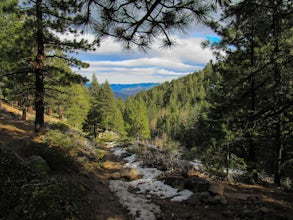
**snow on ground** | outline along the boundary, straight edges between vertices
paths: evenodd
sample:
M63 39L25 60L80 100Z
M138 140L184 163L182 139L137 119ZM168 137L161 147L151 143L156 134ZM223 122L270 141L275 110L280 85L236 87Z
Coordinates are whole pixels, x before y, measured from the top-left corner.
M115 156L120 157L121 157L123 153L127 153L126 152L124 149L120 148L112 148L112 150Z
M128 162L123 167L134 168L140 173L144 176L140 179L136 180L127 182L128 181L116 180L111 180L109 185L112 192L114 192L119 199L120 203L124 206L135 219L140 220L155 220L156 216L160 216L160 207L157 205L152 203L152 197L157 197L165 199L171 199L171 201L181 202L189 198L193 194L191 191L187 190L180 191L168 185L164 184L164 182L156 179L162 172L155 168L145 168L141 167L142 163L141 161L136 161L136 155L134 154L130 156L123 159ZM114 155L121 156L125 151L118 148L114 148Z

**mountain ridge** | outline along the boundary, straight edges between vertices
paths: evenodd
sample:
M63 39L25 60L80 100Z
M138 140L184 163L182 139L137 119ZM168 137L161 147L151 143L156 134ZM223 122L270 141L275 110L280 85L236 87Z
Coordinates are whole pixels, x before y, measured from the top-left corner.
M116 98L117 98L121 97L124 101L127 97L135 95L141 91L150 89L160 84L161 83L154 83L150 82L148 83L142 83L124 84L110 84L111 88L113 91ZM88 89L90 86L90 82L89 82L85 84Z

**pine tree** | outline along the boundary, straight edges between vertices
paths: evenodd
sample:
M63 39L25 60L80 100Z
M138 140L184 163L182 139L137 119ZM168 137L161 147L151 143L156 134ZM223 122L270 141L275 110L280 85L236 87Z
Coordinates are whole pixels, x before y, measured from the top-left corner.
M84 85L80 84L73 84L68 88L67 95L68 93L66 104L65 102L64 111L64 116L68 123L75 127L79 129L81 129L84 121L85 121L90 108L90 101L89 92L87 88Z
M126 105L125 110L125 120L127 124L127 131L129 136L134 137L138 140L145 140L150 138L149 120L148 119L147 109L145 103L141 97L137 97L139 98L133 100L129 98L126 100L125 105Z
M123 44L125 48L129 49L135 46L142 50L147 50L155 39L161 38L162 46L169 47L174 45L174 39L170 36L177 31L184 31L193 23L201 23L206 22L210 11L214 10L217 4L224 5L229 1L225 0L215 1L194 1L184 0L180 1L162 0L148 1L150 0L119 1L96 1L86 0L84 3L84 14L80 16L83 18L83 22L94 28L93 29L100 38L110 36L115 38ZM99 13L95 13L95 9L99 9Z
M101 121L99 114L99 108L98 103L100 95L100 89L101 89L95 74L93 74L92 77L91 83L89 88L90 100L90 104L91 106L89 112L88 112L86 121L83 124L83 130L87 132L94 137L94 141L95 140L98 134L100 119Z
M292 103L289 97L284 94L290 94L289 84L290 78L289 73L292 66L292 61L290 53L287 49L289 45L287 42L291 38L292 26L292 14L293 6L287 1L269 1L254 0L252 1L245 1L232 5L225 10L222 18L227 22L222 26L218 23L212 23L212 27L222 38L222 42L211 46L220 50L223 49L227 55L221 59L224 62L218 63L217 67L223 78L222 85L217 89L218 93L218 105L217 110L218 114L222 114L221 118L227 118L226 127L234 132L238 133L237 138L233 142L234 147L233 152L244 158L248 165L248 171L252 174L254 179L258 177L252 173L258 170L268 169L264 167L256 167L257 161L263 161L266 165L271 162L275 164L274 172L275 176L275 183L280 186L281 165L285 158L283 157L284 143L289 143L287 138L284 134L288 134L288 123L284 120L283 116L289 114ZM270 142L263 143L265 139ZM271 149L266 149L269 145Z
M36 113L35 122L35 130L40 132L44 127L44 116L45 104L44 100L45 94L45 78L50 76L51 68L46 68L46 60L49 58L62 59L66 60L69 64L79 66L85 66L79 60L65 56L60 56L54 52L56 49L60 50L64 52L68 52L77 49L89 49L90 45L84 40L77 41L76 39L72 40L61 40L58 34L69 33L77 35L79 34L79 30L74 28L74 25L77 21L77 13L81 10L82 4L76 0L71 1L47 0L38 0L34 1L28 0L19 4L20 10L26 13L25 25L27 29L32 31L33 34L32 41L35 46L35 50L30 51L34 54L34 58L29 63L29 67L32 71L35 77L35 109Z

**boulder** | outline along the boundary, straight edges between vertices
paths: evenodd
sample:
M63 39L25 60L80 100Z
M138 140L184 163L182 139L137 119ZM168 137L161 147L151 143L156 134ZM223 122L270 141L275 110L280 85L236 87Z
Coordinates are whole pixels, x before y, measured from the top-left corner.
M184 184L184 188L190 190L191 190L196 193L204 192L208 191L208 190L210 183L206 180L202 178L194 176L193 176L185 179Z
M209 185L208 190L212 195L218 195L223 196L224 194L224 185L220 183L213 183Z
M185 179L181 176L168 176L167 178L166 176L164 183L171 186L175 188L182 188L184 180Z

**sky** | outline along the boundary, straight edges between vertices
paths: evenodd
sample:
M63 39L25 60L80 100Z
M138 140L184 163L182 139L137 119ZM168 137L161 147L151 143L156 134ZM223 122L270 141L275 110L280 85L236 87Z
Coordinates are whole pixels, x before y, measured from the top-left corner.
M89 68L83 69L74 69L74 71L91 80L93 74L96 74L99 84L107 81L112 84L122 84L145 83L153 82L156 83L160 83L181 77L204 68L207 63L214 58L210 49L203 49L201 46L201 42L205 40L215 41L219 41L219 37L209 29L203 26L197 26L190 29L187 33L175 35L176 43L175 47L168 49L162 49L160 46L160 42L154 42L150 50L146 53L137 50L125 51L122 46L111 38L107 38L102 40L99 47L94 51L84 52L80 52L75 56L79 59L90 64ZM92 35L83 36L91 41L94 37Z

